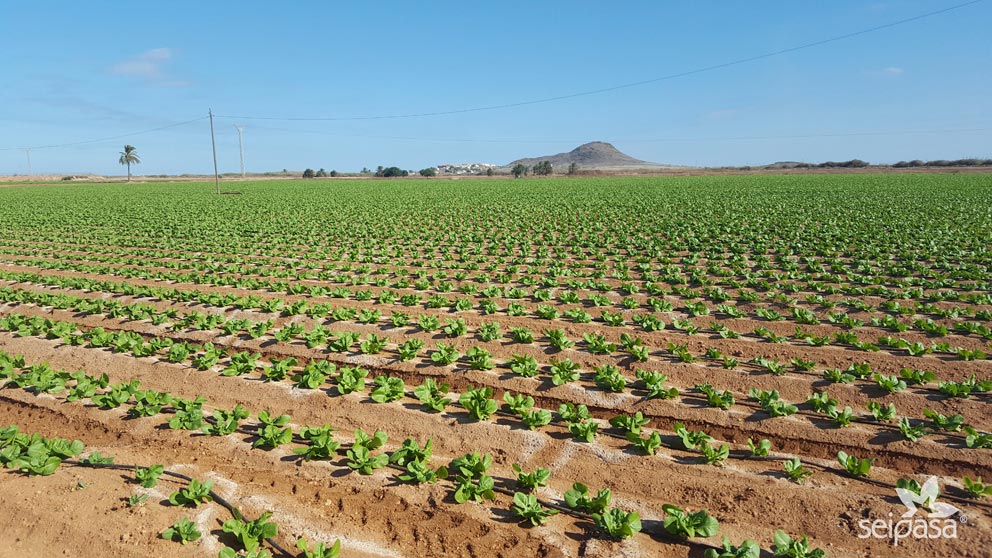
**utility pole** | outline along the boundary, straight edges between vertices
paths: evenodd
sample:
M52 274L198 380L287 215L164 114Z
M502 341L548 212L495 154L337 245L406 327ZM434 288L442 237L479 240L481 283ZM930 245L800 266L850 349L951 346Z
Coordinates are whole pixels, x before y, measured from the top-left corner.
M211 137L213 153L213 159L215 174L216 193L219 195L221 193L219 183L219 177L217 164L216 145L215 141L212 110L208 108L208 111L210 123Z
M31 148L25 148L25 151L27 159L27 165L28 173L29 177L32 173L31 155Z
M245 179L246 176L244 159L243 138L243 129L246 127L243 125L234 125L238 132L239 142L240 159L241 165L241 171L242 179Z

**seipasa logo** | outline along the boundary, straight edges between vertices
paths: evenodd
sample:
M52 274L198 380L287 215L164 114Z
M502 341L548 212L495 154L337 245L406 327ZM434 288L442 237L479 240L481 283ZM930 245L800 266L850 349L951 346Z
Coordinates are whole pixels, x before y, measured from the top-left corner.
M964 521L964 516L958 514L962 511L952 505L937 501L940 492L936 476L930 476L923 485L909 488L899 487L894 490L906 509L898 520L894 520L894 513L889 513L887 519L863 519L858 522L859 532L857 536L863 539L872 538L892 541L893 546L898 546L901 539L918 539L957 538L957 524ZM917 514L921 508L927 511L926 517ZM953 519L954 515L959 515L960 520ZM919 487L919 492L913 489Z

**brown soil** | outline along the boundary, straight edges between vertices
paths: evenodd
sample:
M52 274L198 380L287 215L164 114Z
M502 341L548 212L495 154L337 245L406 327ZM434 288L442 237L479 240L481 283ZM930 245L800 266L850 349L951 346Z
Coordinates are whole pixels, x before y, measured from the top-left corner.
M812 392L824 390L862 414L867 400L895 403L901 416L920 418L924 409L963 414L969 423L987 432L992 427L987 398L951 399L937 396L933 385L888 395L863 382L849 385L824 384L819 373L774 376L751 367L723 371L717 362L675 363L663 349L669 342L686 343L695 355L712 346L743 361L760 355L786 362L797 355L833 368L867 360L875 370L894 373L904 366L933 370L940 379L960 379L971 372L988 378L988 363L854 351L837 346L819 347L687 335L671 329L651 333L592 324L463 314L472 332L479 323L499 319L502 329L560 327L575 341L584 333L602 332L615 342L622 331L638 335L653 349L647 364L579 351L549 352L538 346L466 337L451 340L413 328L335 323L329 329L385 335L392 342L382 355L338 354L264 337L256 341L216 332L169 331L161 326L20 304L0 306L0 314L40 315L94 327L217 344L261 353L263 360L294 356L302 362L320 358L367 369L404 378L408 393L427 376L449 383L456 394L477 385L534 396L538 407L555 410L561 402L586 403L596 420L641 411L666 444L655 456L642 456L604 421L594 444L576 442L559 421L531 432L508 414L475 423L457 403L440 414L427 414L412 396L393 403L374 404L366 392L341 396L329 382L317 390L300 390L287 381L266 383L255 374L231 378L155 358L143 358L0 332L0 349L66 370L109 375L112 382L140 380L141 386L187 398L206 397L205 412L244 405L252 414L240 432L221 438L167 429L162 416L131 420L122 409L103 411L87 401L66 402L63 396L37 395L11 386L0 391L0 425L17 424L22 431L76 439L124 464L164 464L168 470L215 481L217 493L252 517L270 509L281 530L275 541L290 550L298 537L327 541L341 538L344 556L600 557L697 556L717 539L682 544L662 534L663 504L707 510L720 521L720 532L736 544L749 537L769 549L775 529L807 535L830 556L985 556L992 545L992 503L963 498L960 476L992 478L990 451L965 449L961 434L933 434L914 444L903 440L895 426L860 422L840 430L806 408L792 417L771 419L746 396L749 388L778 389L784 399L799 404ZM230 539L220 530L229 513L216 503L189 510L161 504L179 485L164 478L156 489L139 489L127 471L65 466L49 477L27 477L8 471L0 475L0 528L5 533L0 558L60 553L124 557L214 556ZM640 512L645 531L621 543L594 536L590 519L562 513L536 528L522 528L509 512L512 497L500 491L494 502L456 504L450 482L416 486L397 482L392 468L364 477L347 469L343 453L328 462L302 462L290 453L295 444L268 451L251 448L256 414L263 410L291 415L294 429L327 423L341 430L335 436L348 448L355 428L387 431L391 452L405 439L433 440L435 467L473 450L493 455L497 488L515 490L513 466L551 469L550 485L536 492L543 502L559 503L573 481L612 489L616 506ZM860 519L898 517L904 510L891 487L903 476L923 481L930 474L939 475L945 501L960 507L968 521L957 526L957 539L903 540L897 548L886 541L858 538ZM473 344L490 350L500 363L516 353L534 356L543 367L537 379L517 378L501 367L488 371L469 370L463 363L439 368L423 358L399 363L394 345L411 336L425 340L425 356L437 342L454 342L462 353ZM681 393L675 400L645 400L639 388L615 395L594 388L590 373L594 366L616 363L633 386L635 367L661 371ZM677 420L732 444L732 456L721 468L702 464L698 453L679 450L671 428ZM313 326L312 319L156 301L158 309L207 310L255 320L275 318L277 328L290 320ZM582 365L581 381L556 388L546 379L550 357L568 357ZM184 548L157 535L182 516L195 520L205 538ZM868 481L842 475L834 458L838 450L877 460ZM706 406L692 386L705 382L734 393L739 402L728 412ZM800 486L784 478L781 461L797 455L816 473ZM743 320L726 320L733 329L746 332L760 325L782 334L792 333L793 325ZM771 439L773 452L769 459L747 459L746 439ZM136 491L151 496L144 506L129 509L125 500ZM252 293L228 287L186 285L204 291ZM335 306L369 307L371 303L330 299ZM953 344L984 346L970 337L955 335ZM414 315L433 311L395 306ZM66 290L74 296L107 296ZM17 288L51 290L26 283ZM692 320L705 327L710 316Z

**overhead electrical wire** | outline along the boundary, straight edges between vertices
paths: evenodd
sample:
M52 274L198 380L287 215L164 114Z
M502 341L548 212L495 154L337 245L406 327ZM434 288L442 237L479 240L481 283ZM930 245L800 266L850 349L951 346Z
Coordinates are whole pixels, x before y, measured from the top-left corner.
M656 83L734 66L844 40L924 19L983 2L985 0L971 0L966 2L907 18L820 40L753 56L625 84L537 99L508 103L452 110L404 114L338 117L285 117L233 115L214 115L215 118L250 120L296 121L351 121L418 118L497 110L546 103L599 94ZM815 137L834 137L854 135L889 135L983 131L986 129L976 128L962 130L848 133L836 134L818 134L787 136L758 136L731 138L714 138L680 139L675 138L627 140L633 142L698 141L746 139L781 139ZM206 120L208 115L180 122L153 128L106 137L56 144L0 148L0 151L33 150L70 147L119 139L155 132ZM434 140L423 138L384 137L378 139L404 139L422 141L468 141L494 143L503 142L528 143L535 142L530 140Z
M880 136L892 136L953 133L966 133L992 131L990 127L974 127L970 128L876 131L831 132L776 135L689 137L651 138L610 138L613 143L649 143L768 140L785 139L805 139L839 137ZM569 144L581 143L588 140L566 139L519 139L467 138L437 138L379 135L349 134L325 131L264 126L254 126L255 130L321 135L348 138L446 143L495 143L518 144L552 144L556 143Z
M543 98L493 105L451 110L403 114L339 117L285 117L236 115L216 115L214 117L245 120L312 121L346 121L400 119L442 116L504 109L546 103L599 94L666 81L748 63L848 39L924 19L983 2L985 0L973 0L941 9L833 37L730 61L648 79L613 86Z
M203 116L194 119L149 129L106 137L59 144L17 147L0 148L0 151L25 150L36 150L54 148L62 148L113 140L160 131L181 126L195 122L205 120L209 118L208 116Z

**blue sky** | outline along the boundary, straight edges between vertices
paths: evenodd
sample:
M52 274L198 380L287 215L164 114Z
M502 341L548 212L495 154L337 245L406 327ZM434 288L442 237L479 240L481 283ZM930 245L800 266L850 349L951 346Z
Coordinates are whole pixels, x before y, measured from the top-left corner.
M590 1L412 2L54 2L38 1L0 3L0 174L26 173L26 153L8 148L69 143L155 128L205 116L209 107L218 115L269 117L350 117L447 111L551 97L664 76L817 41L955 5L965 0L786 2L594 2ZM838 42L716 70L611 92L513 108L420 118L338 121L287 121L216 118L220 171L239 170L236 123L244 124L248 171L313 168L353 171L382 164L414 169L447 162L507 162L520 157L558 153L590 140L610 141L629 155L656 162L693 165L761 164L781 160L843 160L857 157L877 163L916 158L991 157L992 46L987 25L992 18L992 0ZM121 174L116 154L125 142L135 145L144 160L136 173L205 173L212 170L208 123L201 121L156 132L74 147L31 150L34 172ZM954 132L795 138L785 136L945 130Z

